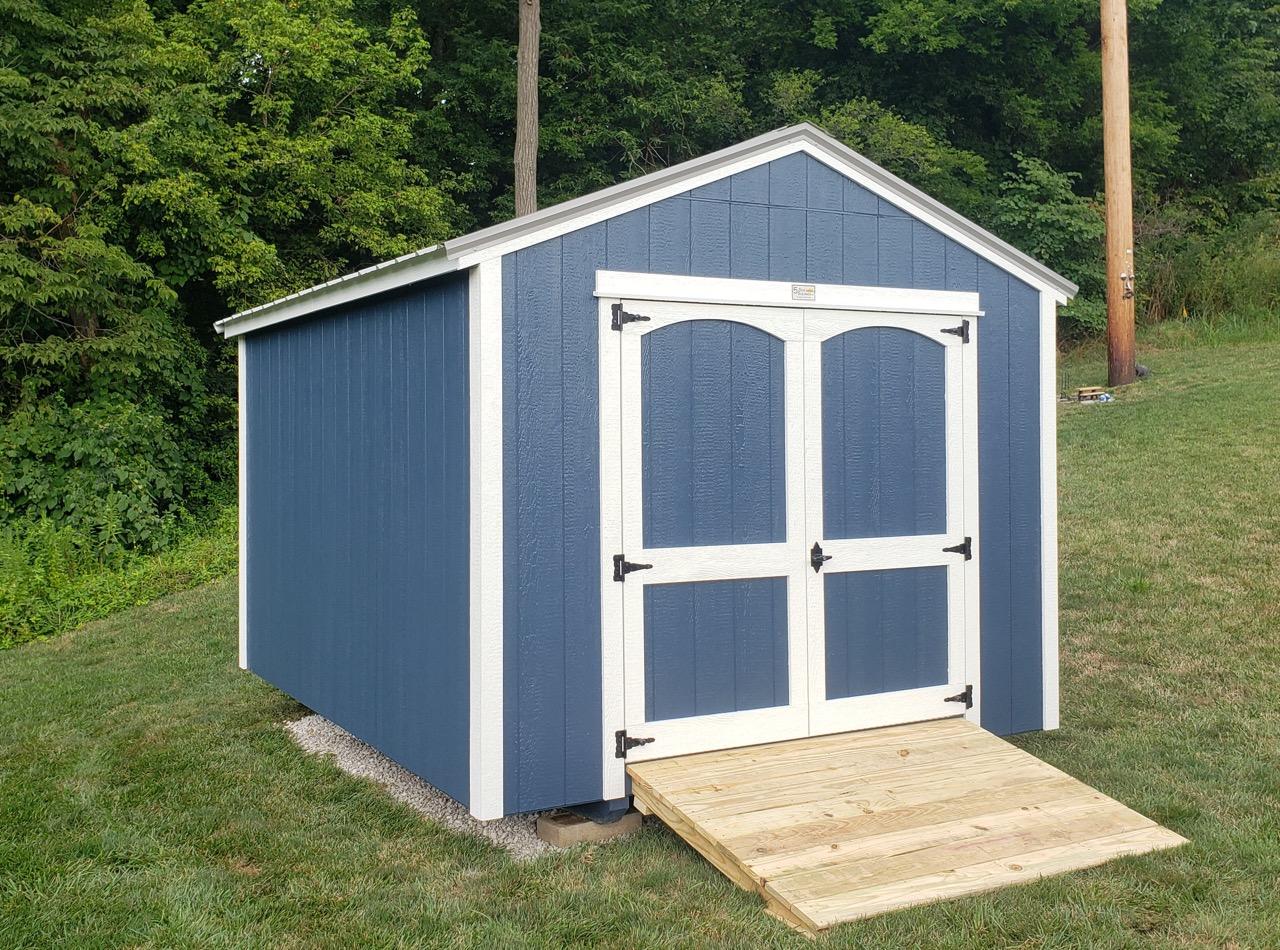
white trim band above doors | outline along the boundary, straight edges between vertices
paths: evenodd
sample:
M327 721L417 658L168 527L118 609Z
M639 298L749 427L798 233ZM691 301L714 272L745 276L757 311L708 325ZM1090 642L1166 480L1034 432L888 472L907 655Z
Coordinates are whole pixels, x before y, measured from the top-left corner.
M601 270L597 274L595 296L622 299L815 309L830 309L886 313L941 314L976 317L982 315L978 294L973 292L944 291L721 278L693 277Z

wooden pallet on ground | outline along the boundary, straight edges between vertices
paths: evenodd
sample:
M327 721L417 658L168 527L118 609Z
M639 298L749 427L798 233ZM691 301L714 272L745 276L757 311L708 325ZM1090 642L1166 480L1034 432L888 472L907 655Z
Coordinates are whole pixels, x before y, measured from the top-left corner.
M1185 839L975 725L958 718L649 761L628 766L637 807L660 818L737 885L761 894L769 911L810 936L833 925L917 904L975 893L1185 843Z

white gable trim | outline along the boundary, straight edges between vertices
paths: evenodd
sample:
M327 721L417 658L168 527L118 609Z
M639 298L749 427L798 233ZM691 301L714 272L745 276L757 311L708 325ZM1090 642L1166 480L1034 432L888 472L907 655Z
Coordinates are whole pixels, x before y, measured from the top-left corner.
M798 152L807 154L1004 270L1060 303L1076 294L1076 285L811 125L803 124L765 134L727 149L646 175L351 274L219 321L215 328L228 337L250 332L425 279L461 270L652 204Z

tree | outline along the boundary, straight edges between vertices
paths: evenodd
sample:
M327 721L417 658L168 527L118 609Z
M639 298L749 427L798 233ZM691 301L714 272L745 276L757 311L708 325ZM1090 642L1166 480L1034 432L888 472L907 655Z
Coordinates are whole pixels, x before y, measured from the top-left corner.
M515 212L518 217L537 210L537 163L539 132L538 69L540 53L541 21L540 0L519 0L519 38L517 58L518 78L517 83L516 135L514 161L515 183Z

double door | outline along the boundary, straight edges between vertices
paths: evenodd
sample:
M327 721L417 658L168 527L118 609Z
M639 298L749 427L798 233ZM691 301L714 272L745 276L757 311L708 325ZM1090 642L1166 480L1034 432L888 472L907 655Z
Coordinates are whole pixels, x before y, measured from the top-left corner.
M619 691L628 761L965 714L977 676L975 321L945 314L622 300L602 332L602 472L606 554L603 579L606 638L615 637L622 672L605 689Z

